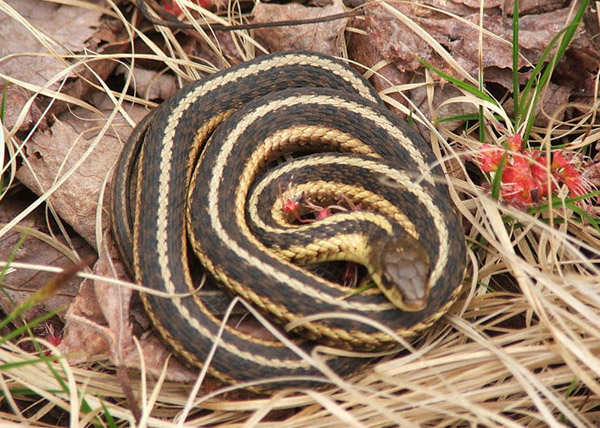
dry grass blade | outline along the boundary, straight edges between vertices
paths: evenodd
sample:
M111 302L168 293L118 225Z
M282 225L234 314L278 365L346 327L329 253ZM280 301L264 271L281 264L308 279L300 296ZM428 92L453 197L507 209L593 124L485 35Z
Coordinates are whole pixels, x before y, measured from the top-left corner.
M317 428L334 427L592 427L600 425L600 234L596 228L577 217L567 204L556 204L543 211L526 213L494 201L484 192L485 184L472 178L463 161L479 151L479 141L440 122L431 123L443 106L468 104L491 124L510 123L509 114L498 105L464 91L434 107L436 86L429 70L423 83L412 82L389 89L386 94L426 87L428 113L390 99L402 112L414 114L416 124L427 126L436 154L453 174L449 190L466 227L470 267L463 294L447 316L399 355L383 355L374 367L346 381L327 371L324 351L302 357L321 368L335 389L327 391L303 390L285 391L266 398L240 395L235 387L203 391L201 376L197 386L149 377L143 363L140 371L128 374L141 409L140 426L240 428L261 427ZM152 62L179 85L216 70L232 58L207 30L195 36L210 53L201 63L195 62L181 34L163 27L150 36L124 18L131 10L117 2L54 1L49 4L102 11L123 27L129 51L122 53L73 52L17 12L12 1L0 0L0 13L26 29L40 44L39 51L15 53L0 59L0 66L15 57L50 57L62 66L41 84L0 72L0 79L31 92L27 108L42 96L48 104L68 103L94 115L87 127L99 130L79 159L64 164L51 184L12 221L0 224L0 238L20 228L19 223L31 212L52 198L98 147L103 137L111 130L134 124L133 107L155 105L141 94L128 90L138 62ZM39 341L43 353L25 351L29 336L18 343L5 342L0 345L0 425L134 426L136 422L126 405L114 368L100 360L77 366L69 364L51 343ZM592 106L567 105L585 112L572 119L557 120L557 112L546 112L548 125L532 128L532 137L540 147L550 147L551 142L569 140L569 150L594 147L600 140L597 113L599 103L595 94ZM125 64L123 77L116 86L93 71L85 77L111 107L107 110L67 93L66 83L96 62L103 61ZM28 161L17 161L18 156L28 159L24 146L30 139L15 128L0 130L3 143L0 197L3 204L14 186L17 163L37 174ZM415 21L384 1L382 7L431 47L457 76L476 85L477 81L448 51ZM227 41L242 61L264 48L246 32L240 32ZM217 16L191 0L178 0L188 20L200 13L223 24L242 21ZM103 190L91 196L96 203L94 226L96 237L103 236ZM14 262L10 268L58 271L55 267ZM110 278L101 278L107 285L138 287ZM30 134L38 132L49 111L44 111ZM483 35L510 45L509 41L482 29ZM490 135L488 142L502 144L506 136ZM51 420L57 413L69 420ZM6 260L0 260L0 270L7 267ZM448 11L441 11L445 16L459 18ZM109 174L99 180L105 185ZM229 10L237 10L233 1ZM89 129L77 131L83 136Z

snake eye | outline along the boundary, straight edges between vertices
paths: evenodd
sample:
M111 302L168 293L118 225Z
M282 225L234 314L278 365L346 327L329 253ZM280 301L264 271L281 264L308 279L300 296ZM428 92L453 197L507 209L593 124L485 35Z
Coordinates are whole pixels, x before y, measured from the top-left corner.
M402 241L387 244L379 255L381 263L381 279L380 288L392 303L406 311L420 311L426 307L430 289L429 278L430 271L429 258L422 245L413 238L404 237Z

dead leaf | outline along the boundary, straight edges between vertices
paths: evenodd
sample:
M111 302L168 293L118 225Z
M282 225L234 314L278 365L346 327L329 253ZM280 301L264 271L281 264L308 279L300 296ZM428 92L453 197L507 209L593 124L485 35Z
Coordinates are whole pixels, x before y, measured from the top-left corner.
M37 132L26 145L25 149L31 168L24 164L17 172L17 178L31 190L38 195L42 194L65 175L82 157L86 156L85 160L48 199L58 214L80 234L92 246L96 246L95 230L97 209L103 183L117 159L122 146L132 129L122 117L118 115L107 132L98 139L99 132L106 122L113 107L108 98L99 96L94 103L105 114L98 114L79 108L61 114L47 132ZM147 113L143 107L126 105L125 109L137 121ZM104 200L104 204L108 204L108 195Z
M145 368L152 376L157 377L161 374L164 368L165 361L168 361L168 368L166 374L166 379L171 381L180 382L192 382L196 380L198 376L198 371L187 367L174 357L173 353L156 334L152 333L139 339ZM140 366L140 355L136 352L134 353L128 353L125 357L124 363L126 367L139 370Z
M114 362L119 365L125 360L124 355L134 351L132 337L133 326L130 320L130 305L133 293L132 289L117 286L101 281L94 281L95 297L107 322L108 328L111 333L111 355ZM104 277L125 279L127 276L124 267L121 263L114 263L112 259L117 259L118 255L109 235L105 233L104 245L100 253L100 258L95 267L95 274Z
M27 109L27 104L32 94L23 88L15 85L8 85L5 83L4 87L6 91L5 106L3 122L7 129L11 129L16 126L20 130L30 129L35 123L41 119L38 128L43 131L47 130L48 126L46 117L42 117L42 112L38 103L34 102ZM24 111L23 118L19 117L23 114Z
M441 12L422 15L423 5L396 2L391 4L401 13L405 15L443 46L471 75L475 76L478 68L479 34L478 26L479 17L478 8L471 9L463 14L457 19ZM387 60L394 63L402 70L416 71L421 65L415 60L417 56L446 71L451 72L427 43L397 19L392 17L389 12L380 5L372 4L366 10L368 31L375 39L375 44ZM536 64L551 38L563 29L570 15L569 7L538 14L521 16L519 23L519 41L521 54L532 64ZM483 21L485 29L497 37L484 34L483 39L482 63L486 67L510 68L512 61L512 48L509 42L512 38L512 18L487 5L486 14ZM573 44L588 44L589 36L580 31ZM527 66L522 59L519 66Z
M135 92L136 96L146 100L167 99L178 90L177 80L174 76L167 74L160 74L154 71L137 67L133 69L133 77L131 81L131 89ZM119 66L116 71L116 75L124 75L129 73L129 69L124 66Z
M537 105L534 124L541 127L545 127L552 121L560 120L565 114L564 106L568 104L571 94L571 89L567 87L558 85L553 83L549 83L542 96L541 103ZM510 115L514 115L514 100L510 97L503 106L506 112ZM556 118L553 117L557 111L558 114Z
M74 61L65 58L76 53L82 53L85 49L101 53L122 51L126 46L115 43L121 30L120 24L112 25L102 21L102 12L98 9L79 7L35 0L5 0L3 11L0 11L0 27L2 31L0 35L0 73L21 82L50 89L58 89L65 81L70 80L63 88L64 92L80 98L91 89L90 85L79 79L71 79L81 73L87 78L95 79L91 71L83 66L79 66L68 74L63 74L67 65ZM26 130L38 119L47 102L38 96L30 107L27 102L33 95L30 91L21 88L7 93L6 103L10 106L2 122L9 130L18 124L18 130ZM107 77L116 65L114 61L92 61L87 65L102 78ZM53 103L53 112L63 111L66 106L62 103ZM30 109L24 115L24 121L17 123L19 115L23 109ZM41 32L36 35L35 31L21 23L25 20ZM47 38L44 45L39 39L41 33ZM20 85L10 83L9 87ZM0 80L3 87L7 83Z
M97 30L97 25L101 16L101 11L88 8L73 7L54 3L31 0L6 0L6 8L13 8L14 12L39 29L55 42L50 45L57 55L65 55L75 52L81 52L83 46L88 46L87 41L93 37ZM4 59L1 64L1 72L7 75L36 85L43 86L64 70L65 64L59 57L50 55L39 56L34 54L46 50L30 29L26 28L15 18L0 11L0 24L3 36L0 45L0 57ZM60 82L56 82L50 88L55 89L59 87Z
M109 359L116 365L139 369L140 365L140 356L133 341L134 329L139 330L132 321L131 303L134 293L131 288L117 286L108 282L85 280L77 297L66 316L66 323L64 336L59 348L73 364L88 362L98 358ZM94 274L104 277L128 281L124 267L119 260L118 253L109 234L105 234L100 258L94 268ZM161 373L166 360L172 356L172 352L152 334L144 334L140 340L145 367L150 374L157 376ZM170 358L167 379L186 382L195 380L198 372L186 368L174 358Z
M591 184L597 188L600 188L600 156L596 156L599 158L594 161L585 167L582 173L582 177L583 181Z
M188 40L184 40L183 48L188 52L195 57L203 60L219 69L227 68L230 65L238 64L244 62L244 58L241 54L237 40L232 32L228 31L219 31L209 32L207 35L214 44L219 47L220 51L219 56L214 52L204 38L206 36L200 36L194 31L190 30L185 33L189 36ZM223 61L224 57L228 61Z
M389 3L422 31L423 36L404 24L381 4L371 1L365 9L366 20L364 26L368 35L364 37L353 37L353 41L367 46L350 46L352 55L358 53L369 67L384 61L394 66L401 74L390 72L390 65L383 69L383 75L391 81L386 83L384 79L374 80L377 90L383 90L390 86L402 84L413 79L413 73L421 74L423 69L418 59L423 60L449 74L462 79L458 72L442 59L424 36L431 37L469 74L476 77L478 73L479 55L479 1L466 1L431 0L419 2L397 2ZM593 46L590 32L579 31L554 75L554 86L546 91L541 110L551 117L564 103L571 101L574 94L583 93L593 87L600 60L600 52ZM531 1L521 5L520 30L520 52L524 58L519 61L521 84L525 83L533 66L539 61L543 51L553 36L563 29L569 17L570 9L564 1L552 1L541 5ZM512 49L509 42L512 38L512 2L485 2L483 23L486 30L495 36L484 34L483 39L482 61L486 83L499 83L505 90L512 91ZM547 118L539 117L537 123L541 125L547 123ZM412 99L420 100L418 95L410 95ZM440 103L446 99L440 96L436 101ZM563 119L562 112L556 119ZM442 79L434 73L433 78Z
M349 57L358 63L366 67L366 69L372 68L384 60L381 54L376 47L372 38L360 32L353 32L349 33L348 48ZM411 76L409 73L404 73L392 64L388 64L383 67L377 69L377 73L373 74L370 81L377 91L382 91L388 88L391 84L400 85L408 83ZM352 26L359 29L363 30L367 27L363 19L354 19ZM394 93L389 95L400 103L405 105L405 99L398 94ZM393 107L389 107L391 111L401 117L405 116L401 111ZM365 69L359 67L358 72L365 73Z
M47 226L44 213L41 208L36 210L22 222L22 226L7 233L0 238L0 260L7 260L12 252L16 251L14 262L65 268L72 266L76 259L68 257L76 253L82 258L90 257L96 253L79 236L71 236L70 240L74 246L73 252L66 247L64 239L57 242L63 245L65 252L59 247L50 245L37 237L39 233L51 240ZM39 270L23 269L11 269L2 279L2 287L5 293L0 293L0 306L4 313L10 313L15 307L29 298L43 286L56 274ZM68 280L57 293L44 300L25 312L22 318L16 322L28 322L39 316L59 309L68 307L76 295L81 279L76 277ZM0 222L5 223L11 220L26 208L28 204L14 197L0 203ZM17 243L24 233L27 237L21 246L17 249Z
M66 323L63 338L59 350L68 357L69 361L75 364L85 362L89 362L99 358L106 359L111 355L111 334L107 326L102 312L97 302L93 285L91 281L85 280L80 289L78 295L66 314Z
M101 355L110 356L117 364L123 360L125 354L135 351L132 339L132 325L129 321L129 306L133 291L129 288L121 287L102 281L95 281L86 279L82 285L80 292L67 314L66 319L65 333L61 345L61 352L68 354L74 354L77 361L84 361L95 355ZM105 234L104 248L100 252L100 258L94 267L94 274L104 277L126 279L126 275L122 266L118 261L116 251L108 234Z
M551 11L565 7L569 4L569 0L546 0L542 2L538 0L519 0L519 10L521 15L530 14L537 14ZM514 0L486 0L484 4L484 9L500 8L504 14L511 14L514 7ZM480 0L454 0L453 3L460 3L472 9L478 9L481 3Z
M266 47L272 52L298 49L307 50L338 56L342 53L340 45L348 19L340 19L323 23L302 25L287 27L261 28L255 30L255 36L263 42ZM291 3L284 5L257 3L253 10L254 22L271 22L289 20L303 20L341 13L345 11L342 2L336 0L332 5L320 8L308 7L295 3Z

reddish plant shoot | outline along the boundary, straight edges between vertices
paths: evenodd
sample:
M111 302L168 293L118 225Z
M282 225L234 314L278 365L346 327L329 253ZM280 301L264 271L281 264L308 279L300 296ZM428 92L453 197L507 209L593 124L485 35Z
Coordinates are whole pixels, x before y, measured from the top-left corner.
M310 223L322 220L333 215L334 212L341 211L347 211L348 209L342 206L336 205L332 205L324 207L313 203L305 199L303 195L287 197L283 199L282 209L285 213L294 217L294 219L300 223ZM341 283L345 286L355 287L358 280L358 264L347 261L346 268L341 278ZM350 200L345 202L350 206L350 210L361 210L360 205L353 205ZM305 217L300 214L302 207L309 209L310 215ZM280 196L283 197L282 193L280 187Z
M561 150L553 150L549 163L546 154L537 149L524 149L521 137L518 133L507 139L507 148L482 144L481 152L477 157L480 169L485 172L495 172L499 170L503 159L501 186L500 191L502 199L513 205L521 207L528 207L549 196L547 191L556 192L559 185L566 185L571 197L581 196L590 190L573 164L573 159L571 155Z

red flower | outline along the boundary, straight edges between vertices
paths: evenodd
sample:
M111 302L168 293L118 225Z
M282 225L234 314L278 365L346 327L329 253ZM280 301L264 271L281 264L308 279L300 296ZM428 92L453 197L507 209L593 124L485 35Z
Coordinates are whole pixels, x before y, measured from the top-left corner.
M578 173L573 165L561 151L554 151L552 158L551 169L553 174L559 182L564 184L568 187L570 196L580 196L588 192L589 190L588 186L584 183L580 173Z
M531 156L531 166L530 164L531 173L534 178L539 184L540 186L544 186L544 196L546 195L548 178L548 172L546 158L539 150L530 150L525 152L526 156ZM553 189L555 188L555 184L553 181L551 184Z
M521 136L518 133L513 136L507 138L508 148L510 151L515 152L520 152L522 149L522 140Z
M524 149L520 134L516 134L507 138L507 150L485 144L481 146L482 152L477 158L481 170L485 172L497 172L504 157L504 162L502 171L501 196L511 204L519 206L526 206L536 202L540 199L548 196L548 189L554 192L557 188L557 183L567 185L570 196L579 196L584 194L589 190L581 176L567 156L564 151L556 150L552 152L552 161L548 171L547 158L540 150Z
M503 150L497 147L493 147L488 144L483 144L481 148L482 152L478 157L478 160L480 165L480 169L485 172L491 172L497 170L502 158L503 154Z

